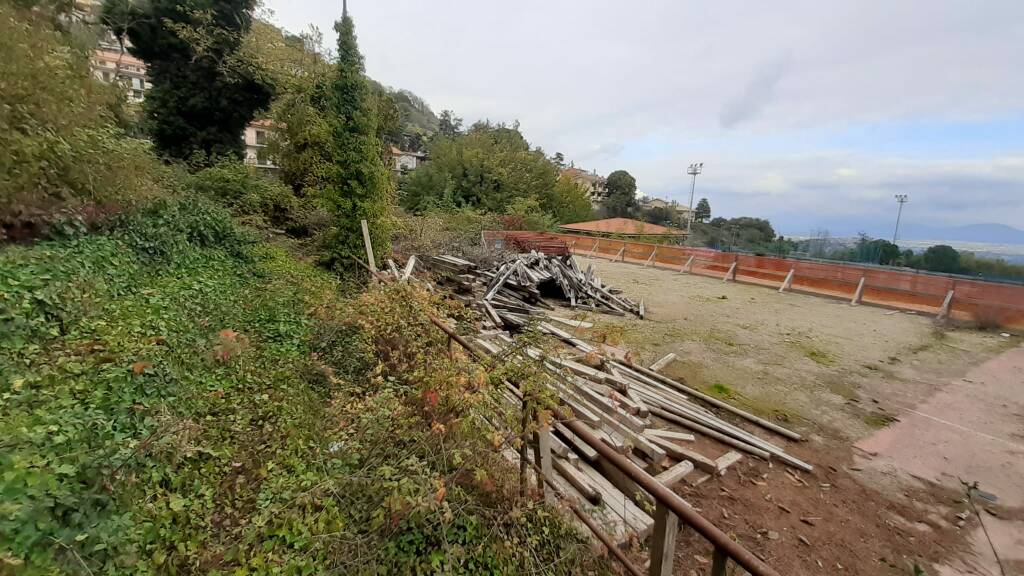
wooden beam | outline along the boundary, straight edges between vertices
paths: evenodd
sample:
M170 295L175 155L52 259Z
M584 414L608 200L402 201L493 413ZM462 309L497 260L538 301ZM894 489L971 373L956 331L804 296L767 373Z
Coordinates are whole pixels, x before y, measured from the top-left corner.
M669 353L657 361L650 365L650 369L656 371L660 370L677 358L677 355L674 353Z
M616 256L612 258L612 261L617 261L621 257L624 262L624 252L625 246L623 246L620 250L616 255Z
M791 289L792 282L795 274L795 268L791 268L786 277L779 290L780 293L783 293Z
M657 250L657 246L655 246L651 254L645 263L644 267L649 267L655 259L656 258Z
M654 527L650 547L650 576L671 576L673 572L673 562L679 525L679 518L664 505L659 502L656 507L654 517Z
M692 271L692 265L696 256L691 255L684 265L682 267L678 273L688 273Z
M946 295L942 305L939 311L937 316L937 320L942 321L946 320L949 316L949 314L954 296L955 290L949 290Z
M729 269L723 278L723 282L728 282L730 279L735 280L735 274L737 266L737 262L735 260L731 265Z
M588 257L592 257L595 255L595 251L597 250L600 240L595 240L594 244L588 255Z
M656 479L664 485L670 488L679 482L685 476L694 470L693 463L687 460L683 460L655 476Z
M865 286L866 278L865 276L862 276L859 282L856 290L852 300L850 304L855 306L860 304Z
M364 218L361 223L362 232L368 264L372 272L377 273L377 268L375 263L373 250L368 227L367 222Z
M687 441L691 442L695 441L695 436L691 434L683 432L679 432L671 430L665 430L653 428L644 429L644 434L653 437L658 437L666 439Z
M553 478L553 469L551 449L551 431L550 427L546 425L541 425L534 434L534 439L535 461L538 465L544 478ZM556 504L557 500L553 491L549 485L543 482L543 477L537 481L544 489L544 496L546 501L550 504Z

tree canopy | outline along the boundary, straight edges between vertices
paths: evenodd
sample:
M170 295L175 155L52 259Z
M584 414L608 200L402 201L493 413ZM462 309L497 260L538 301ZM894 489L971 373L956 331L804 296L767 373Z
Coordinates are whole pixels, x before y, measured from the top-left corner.
M541 208L559 222L571 222L589 219L592 214L585 190L567 178L560 178L557 168L540 149L532 149L518 128L481 122L473 125L463 134L452 131L458 123L449 110L441 114L441 135L429 148L430 161L407 176L403 181L401 202L409 211L422 212L435 208L474 208L490 212L503 213L518 199L534 198Z
M693 216L695 221L701 222L705 222L711 218L711 208L707 198L701 198L694 210Z
M243 148L241 134L256 112L270 104L273 87L250 66L237 64L237 57L245 36L251 26L255 0L196 0L187 4L174 0L154 0L143 2L128 0L107 0L103 7L102 20L120 38L130 39L129 52L146 62L148 79L152 84L144 103L149 133L159 154L168 158L186 160L200 152L207 156L242 156Z
M627 217L632 215L637 205L636 193L637 185L634 177L624 170L616 170L609 175L605 184L607 195L603 206L607 217Z

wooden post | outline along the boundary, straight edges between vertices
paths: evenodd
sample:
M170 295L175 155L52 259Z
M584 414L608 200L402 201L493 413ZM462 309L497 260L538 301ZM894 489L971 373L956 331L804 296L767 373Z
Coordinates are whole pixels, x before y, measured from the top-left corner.
M858 286L851 302L851 305L860 305L866 280L866 276L862 276L858 284Z
M711 576L726 576L726 570L728 558L724 551L720 548L716 546L712 558Z
M599 244L599 240L595 240L594 246L592 248L589 254L588 253L588 257L592 257L594 256Z
M369 267L373 272L377 272L377 268L375 263L373 250L369 232L367 223L365 219L361 220L361 225L365 248Z
M650 266L653 261L655 260L657 252L657 246L655 246L650 256L647 261L646 260L645 267L646 267Z
M625 247L624 245L612 260L613 261L617 261L621 257L623 262L624 260L624 251Z
M538 422L538 428L534 435L534 447L535 461L544 477L549 478L554 478L551 448L552 442L550 427L547 425L543 425ZM538 480L539 486L542 486L545 500L550 504L557 504L556 496L550 486L541 479Z
M576 240L573 240L571 243L569 248L570 254L575 254L574 249L576 242Z
M679 271L681 273L688 273L692 271L692 266L695 256L691 255L687 261Z
M782 285L779 289L779 293L783 293L791 288L792 283L795 272L795 268L791 268L784 281Z
M723 282L727 282L731 279L735 280L735 273L737 265L737 261L734 261L727 272L723 278Z
M659 502L656 507L654 518L654 530L651 538L650 553L650 576L670 576L673 572L673 562L679 525L678 517L665 506Z
M938 313L937 318L938 321L943 321L948 318L955 291L951 289L947 293L945 297L944 301Z

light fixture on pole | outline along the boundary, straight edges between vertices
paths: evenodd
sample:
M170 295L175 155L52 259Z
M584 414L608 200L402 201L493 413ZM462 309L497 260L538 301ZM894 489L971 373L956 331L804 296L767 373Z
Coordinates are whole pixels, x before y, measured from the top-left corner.
M696 176L702 172L703 162L699 163L694 163L689 166L687 170L687 174L692 176L691 191L689 205L689 216L687 222L687 233L691 231L692 222L694 217L693 206L693 202Z
M898 203L898 211L896 223L894 231L893 240L893 244L896 244L897 240L903 205L908 202L909 198L907 194L896 194L895 197Z

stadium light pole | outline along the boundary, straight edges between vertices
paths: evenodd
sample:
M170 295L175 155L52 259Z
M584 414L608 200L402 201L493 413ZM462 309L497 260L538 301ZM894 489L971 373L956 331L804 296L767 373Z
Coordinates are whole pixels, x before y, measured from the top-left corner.
M692 176L691 191L689 203L689 215L687 223L687 233L691 233L692 222L694 217L693 204L696 176L702 172L703 162L699 163L694 163L689 166L687 170L687 174Z
M898 211L896 223L893 236L893 244L895 245L898 237L898 233L901 217L903 206L909 199L907 194L896 194L895 198L898 203Z

